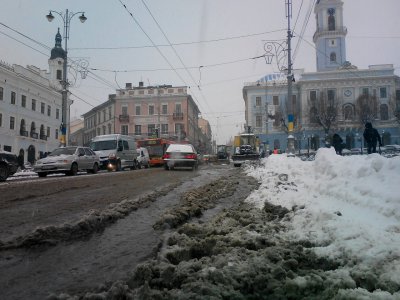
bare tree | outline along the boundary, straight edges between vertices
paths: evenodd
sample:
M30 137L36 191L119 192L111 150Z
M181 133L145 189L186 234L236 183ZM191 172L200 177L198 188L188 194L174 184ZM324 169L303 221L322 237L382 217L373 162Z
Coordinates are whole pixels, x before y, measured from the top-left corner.
M396 122L400 125L400 99L397 99L395 94L391 96L389 100L389 108Z
M378 107L378 103L377 98L375 95L366 94L362 94L357 98L356 103L355 110L356 108L356 115L360 124L364 124L367 122L371 122L377 118Z
M310 122L319 125L324 131L326 136L328 136L331 129L337 125L337 120L339 108L339 102L331 90L328 90L328 94L321 92L318 99L313 100L309 100L310 113Z
M288 114L288 104L285 100L285 102L281 102L279 105L275 105L275 110L273 113L267 112L267 117L274 120L274 127L280 127L283 132L288 133L289 131L287 118ZM293 122L294 128L293 132L295 133L299 131L301 129L298 123L298 114L294 109L293 114L293 118L294 118ZM295 107L295 105L292 106Z

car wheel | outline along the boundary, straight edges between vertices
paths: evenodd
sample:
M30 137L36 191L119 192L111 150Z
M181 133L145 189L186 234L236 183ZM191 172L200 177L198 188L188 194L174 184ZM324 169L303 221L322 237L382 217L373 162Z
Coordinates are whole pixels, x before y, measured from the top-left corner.
M39 172L38 175L39 177L43 178L47 176L47 173L45 172Z
M122 169L121 165L121 161L118 160L117 163L116 167L116 171L121 171Z
M0 181L5 181L8 177L9 173L8 175L8 170L7 166L2 164L1 166L0 164Z
M94 174L97 174L99 168L97 163L95 163L91 172Z
M78 165L75 163L74 162L71 166L71 169L68 174L69 176L73 176L77 175L78 171Z
M169 170L169 168L167 164L164 164L164 168L165 170Z

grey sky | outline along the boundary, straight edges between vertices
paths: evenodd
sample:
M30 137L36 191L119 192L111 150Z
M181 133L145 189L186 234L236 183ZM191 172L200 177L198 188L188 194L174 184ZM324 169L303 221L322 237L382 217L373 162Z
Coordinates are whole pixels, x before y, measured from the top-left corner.
M105 1L51 0L3 0L0 12L0 59L11 64L31 64L46 70L49 51L6 27L4 25L52 48L57 28L63 29L63 23L58 14L51 24L44 18L50 9L63 12L68 9L74 12L85 11L88 20L82 25L76 15L71 22L70 38L68 42L69 56L74 59L85 58L89 61L89 68L109 71L92 71L86 79L78 79L72 89L74 102L71 108L71 116L79 116L107 99L108 94L114 93L118 86L123 87L127 81L136 85L142 80L147 85L167 84L188 86L205 118L209 120L218 143L224 143L232 136L242 130L244 121L244 104L242 96L243 83L256 81L264 75L278 71L276 65L266 65L264 59L251 59L264 54L263 45L265 40L282 40L286 38L285 0L109 0ZM400 9L400 0L344 0L344 21L348 31L346 42L348 60L361 69L373 64L394 64L398 75L400 66L400 19L397 14ZM294 68L315 71L315 50L311 39L316 26L313 9L300 46L295 58ZM299 36L310 6L315 0L293 0L293 16L291 22L294 27L293 49L300 40ZM153 46L146 33L156 45L169 45L143 3L145 3L171 43L180 44L173 47L179 55L179 60L170 46L139 48L143 46ZM177 72L162 69L170 69L170 63ZM21 41L30 46L23 45L13 39ZM167 58L168 62L162 56L159 51ZM242 38L226 39L238 36ZM111 47L120 49L103 49ZM182 66L181 59L187 69ZM39 50L42 54L31 48Z

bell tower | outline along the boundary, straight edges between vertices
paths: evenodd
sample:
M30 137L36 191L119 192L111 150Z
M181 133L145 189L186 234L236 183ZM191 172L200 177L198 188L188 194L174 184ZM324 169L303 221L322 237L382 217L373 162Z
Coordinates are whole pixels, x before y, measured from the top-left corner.
M65 57L65 52L61 46L62 38L58 27L58 31L55 37L55 46L51 51L51 55L49 60L48 61L49 65L50 79L52 82L56 82L60 83L62 81L63 77L63 65Z
M313 37L316 49L316 61L317 71L326 71L335 70L341 66L346 60L346 51L345 38L347 34L347 28L343 26L343 2L340 0L317 0L314 11L316 18L316 31Z

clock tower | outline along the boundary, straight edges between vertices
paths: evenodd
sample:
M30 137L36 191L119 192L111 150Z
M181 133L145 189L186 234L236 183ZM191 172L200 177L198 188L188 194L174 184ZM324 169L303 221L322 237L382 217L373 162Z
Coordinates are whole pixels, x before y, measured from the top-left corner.
M338 69L346 60L346 54L345 39L347 32L347 28L343 26L343 2L340 0L318 0L314 10L316 18L316 31L313 38L316 48L316 61L317 71L329 71Z

